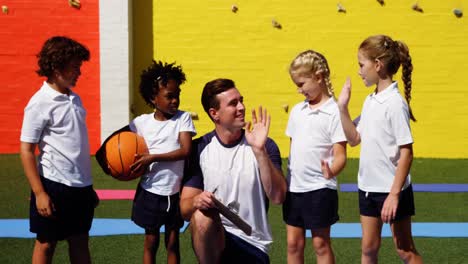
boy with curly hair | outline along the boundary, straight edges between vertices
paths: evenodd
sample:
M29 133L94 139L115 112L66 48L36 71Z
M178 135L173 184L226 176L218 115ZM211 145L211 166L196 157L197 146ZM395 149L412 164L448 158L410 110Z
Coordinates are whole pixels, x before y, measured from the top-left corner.
M89 50L81 44L69 38L61 36L55 36L47 40L38 55L38 75L47 77L42 86L32 97L25 108L20 140L20 154L25 174L31 187L30 212L30 231L37 234L32 256L32 263L51 263L58 240L64 240L68 241L70 263L90 263L91 259L88 245L89 235L95 208L99 202L92 185L90 153L86 123L86 112L78 95L72 90L81 74L80 69L83 61L88 61L90 56ZM39 154L36 161L35 151L38 146Z

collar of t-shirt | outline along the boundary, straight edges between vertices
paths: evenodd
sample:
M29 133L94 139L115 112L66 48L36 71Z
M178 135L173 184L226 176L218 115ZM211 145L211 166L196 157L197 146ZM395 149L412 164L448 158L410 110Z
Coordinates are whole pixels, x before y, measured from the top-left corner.
M330 115L333 113L333 102L334 100L331 96L328 100L317 108L313 109L309 107L309 103L306 99L303 103L300 109L303 111L307 111L307 114L317 114L320 112Z
M398 90L397 82L394 82L391 84L386 88L380 92L376 94L375 91L372 95L371 93L371 98L374 99L381 104L382 104L391 97L400 92Z
M69 96L65 94L59 92L54 89L45 81L44 81L43 85L41 88L45 93L53 99L67 99L71 98L75 96L75 94L70 89L70 94Z

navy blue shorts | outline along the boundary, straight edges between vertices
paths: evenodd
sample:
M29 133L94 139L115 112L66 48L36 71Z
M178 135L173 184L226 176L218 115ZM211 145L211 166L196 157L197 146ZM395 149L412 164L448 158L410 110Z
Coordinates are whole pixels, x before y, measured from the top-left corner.
M137 190L133 201L132 218L131 216L132 221L139 226L145 229L147 233L159 233L160 226L165 225L166 230L180 229L183 225L183 221L180 214L179 203L179 192L170 196L163 196L152 193L145 190L138 184Z
M287 192L285 200L283 204L283 219L285 223L291 226L300 227L306 229L319 229L329 227L339 220L338 209L338 196L337 191L328 188L324 188L308 192L302 193Z
M41 177L42 184L46 192L49 196L54 205L55 209L53 213L53 218L47 218L40 215L37 210L36 203L36 198L33 192L31 192L30 207L30 231L37 234L37 239L41 241L57 241L66 239L74 235L87 234L91 227L94 214L94 209L97 205L99 200L92 186L80 187L72 187Z
M388 193L380 193L366 192L359 189L359 202L360 214L364 216L377 217L381 217L381 211L383 207L384 202L388 195ZM395 219L393 220L395 221L403 219L409 216L413 216L415 214L414 197L413 193L412 184L400 193L398 206Z
M225 248L222 254L220 263L227 264L248 264L266 264L270 263L268 254L264 252L258 248L244 240L230 233L225 231Z

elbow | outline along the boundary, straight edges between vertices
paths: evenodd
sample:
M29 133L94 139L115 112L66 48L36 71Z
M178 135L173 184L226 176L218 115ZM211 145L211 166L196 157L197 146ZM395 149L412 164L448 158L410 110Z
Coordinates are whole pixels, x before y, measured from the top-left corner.
M287 188L286 183L284 180L281 185L275 193L270 198L270 200L273 204L278 205L282 204L284 201L286 197L286 190Z
M348 140L348 144L352 147L354 147L360 144L360 140L356 139L352 139L354 140Z

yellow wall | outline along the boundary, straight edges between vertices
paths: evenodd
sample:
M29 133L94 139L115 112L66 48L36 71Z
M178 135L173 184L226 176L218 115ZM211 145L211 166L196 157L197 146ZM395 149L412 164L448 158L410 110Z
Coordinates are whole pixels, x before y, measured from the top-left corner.
M260 105L266 106L272 115L272 123L270 135L279 145L283 156L287 156L289 151L289 140L284 134L288 114L282 108L286 103L291 107L302 99L290 79L287 70L289 64L296 54L306 49L314 49L324 54L329 62L336 94L340 92L346 76L350 76L353 84L353 93L350 108L352 116L358 116L365 96L373 90L364 86L357 74L356 48L366 36L383 33L408 44L414 65L412 107L418 122L412 124L415 141L415 156L420 157L468 158L468 148L467 117L468 111L466 79L468 72L468 30L467 15L457 19L452 12L453 8L467 8L467 1L418 1L425 13L414 12L411 7L415 1L392 0L381 6L376 0L344 0L340 2L346 9L346 13L337 12L337 1L321 0L310 1L300 0L240 0L236 1L218 0L194 1L153 0L153 58L169 61L175 61L183 66L189 80L182 86L181 109L198 113L200 119L194 122L200 136L214 127L204 112L200 102L201 91L204 84L212 79L221 77L233 79L244 96L247 109ZM272 18L282 24L282 30L272 27ZM358 157L358 147L348 151L350 157ZM230 10L234 3L240 8L236 14Z

